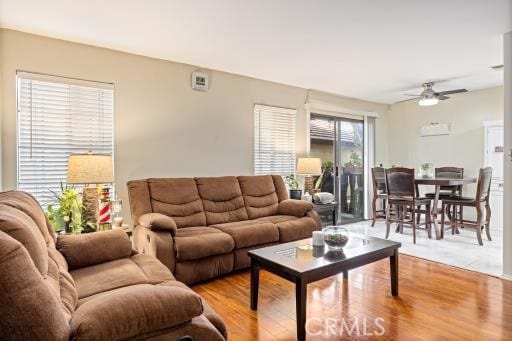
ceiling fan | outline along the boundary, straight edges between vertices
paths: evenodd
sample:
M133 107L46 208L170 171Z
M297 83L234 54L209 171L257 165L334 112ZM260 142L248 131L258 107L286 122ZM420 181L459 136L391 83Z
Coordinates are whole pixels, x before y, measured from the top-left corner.
M445 91L437 92L433 91L434 82L427 82L422 84L424 89L419 95L405 94L403 95L416 97L410 99L398 102L397 103L413 100L418 100L418 104L421 106L430 106L435 105L441 100L445 100L451 98L446 95L468 92L468 89L457 89Z

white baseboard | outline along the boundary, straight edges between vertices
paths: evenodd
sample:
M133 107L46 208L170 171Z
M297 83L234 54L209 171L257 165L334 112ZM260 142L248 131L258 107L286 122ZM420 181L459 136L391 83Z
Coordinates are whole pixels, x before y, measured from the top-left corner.
M502 273L501 278L507 280L512 281L512 275L503 274Z

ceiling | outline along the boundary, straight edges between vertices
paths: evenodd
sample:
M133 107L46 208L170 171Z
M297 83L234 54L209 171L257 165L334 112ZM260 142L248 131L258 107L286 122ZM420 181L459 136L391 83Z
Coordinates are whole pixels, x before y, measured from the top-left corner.
M384 103L391 103L409 98L402 93L419 93L421 83L428 81L441 81L434 90L441 91L453 88L479 89L503 84L503 72L490 70L490 66L503 63L502 34L512 30L512 0L390 0L384 1L362 0L153 0L0 0L0 26L27 32L215 69L272 81Z

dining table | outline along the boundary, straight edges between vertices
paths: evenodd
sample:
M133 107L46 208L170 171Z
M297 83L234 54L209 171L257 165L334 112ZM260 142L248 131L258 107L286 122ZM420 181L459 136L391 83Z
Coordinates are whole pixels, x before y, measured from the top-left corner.
M431 214L435 232L436 239L438 240L443 238L443 234L439 223L438 214L440 213L438 207L440 191L441 187L451 187L455 189L458 186L465 185L477 182L477 178L472 177L456 178L434 178L420 178L415 178L415 186L424 185L434 186L435 188L434 196Z

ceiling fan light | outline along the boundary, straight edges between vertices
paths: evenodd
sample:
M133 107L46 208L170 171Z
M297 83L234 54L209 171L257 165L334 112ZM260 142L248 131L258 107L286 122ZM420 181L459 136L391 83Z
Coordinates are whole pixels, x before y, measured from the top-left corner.
M432 106L438 104L439 101L438 98L434 97L422 97L424 98L420 98L420 99L418 102L419 105L422 106Z
M431 83L427 83L423 86L425 86L425 90L420 94L420 98L418 102L419 106L430 106L435 105L437 104L439 100L435 93L431 88L432 84Z

